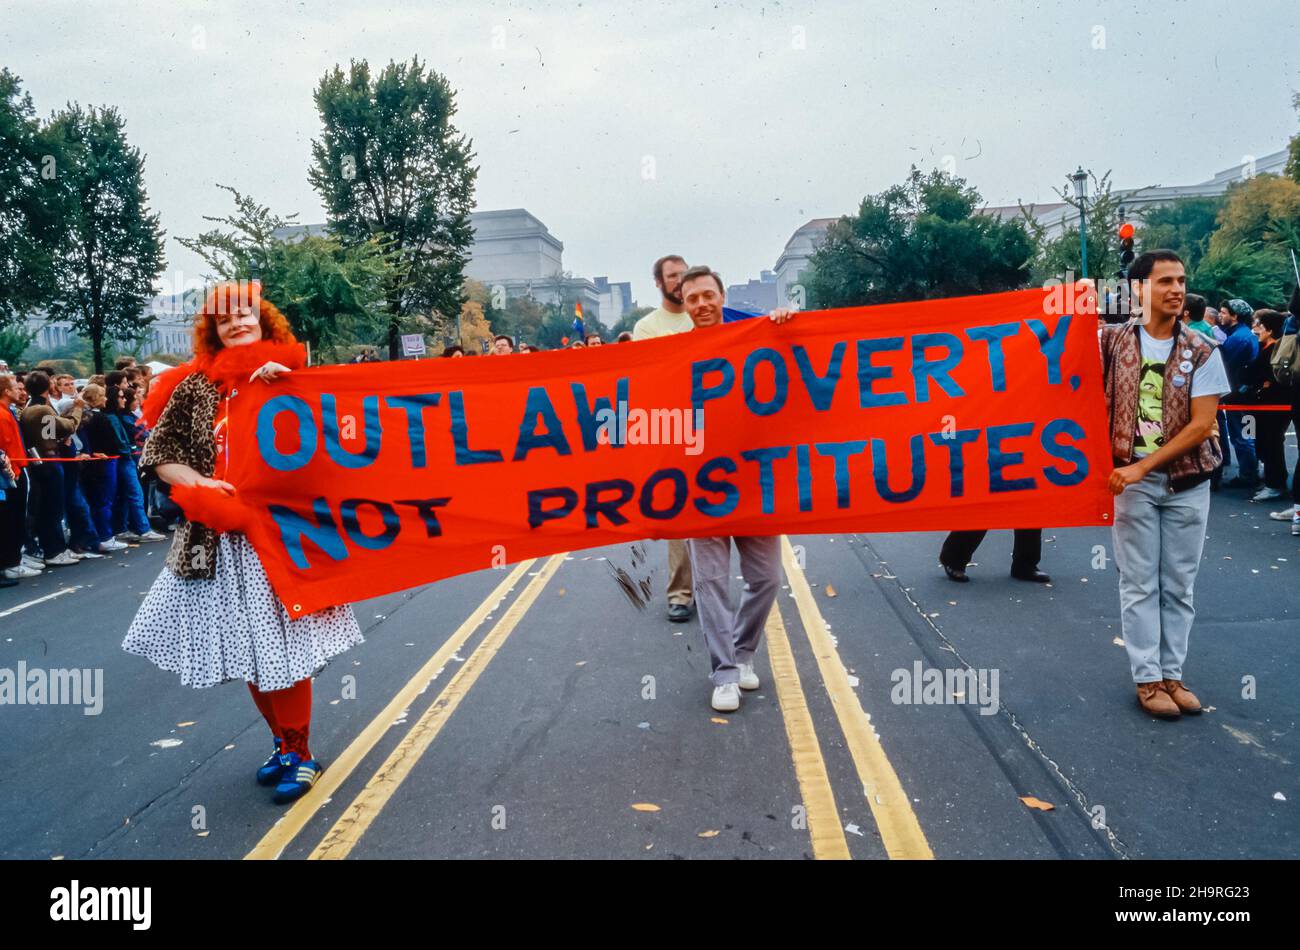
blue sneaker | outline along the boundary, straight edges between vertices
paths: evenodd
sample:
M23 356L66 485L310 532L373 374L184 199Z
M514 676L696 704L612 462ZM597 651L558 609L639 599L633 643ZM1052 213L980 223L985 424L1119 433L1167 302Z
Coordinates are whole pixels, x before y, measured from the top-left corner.
M280 760L284 768L283 778L276 787L273 801L278 804L288 803L306 794L315 784L323 772L323 767L316 759L304 760L295 751L281 755Z
M265 763L257 770L256 777L258 784L265 786L277 783L284 772L285 768L281 761L282 738L274 736L274 751Z

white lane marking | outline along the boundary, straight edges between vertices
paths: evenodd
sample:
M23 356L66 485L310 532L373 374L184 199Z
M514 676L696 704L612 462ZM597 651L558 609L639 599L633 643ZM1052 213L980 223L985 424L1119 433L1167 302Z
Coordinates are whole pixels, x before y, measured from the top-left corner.
M0 618L6 617L33 606L76 591L82 589L83 585L77 585L69 587L61 588L60 590L28 602L17 605L0 612Z

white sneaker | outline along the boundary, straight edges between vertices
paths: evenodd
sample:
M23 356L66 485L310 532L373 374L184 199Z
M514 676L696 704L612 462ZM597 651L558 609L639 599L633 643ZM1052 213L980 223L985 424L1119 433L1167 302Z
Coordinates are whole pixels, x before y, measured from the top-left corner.
M168 540L166 536L153 530L151 530L142 535L138 536L138 541L142 543Z
M125 531L116 535L117 540L125 542L138 542L142 536L130 531Z
M1265 486L1260 489L1251 499L1252 502L1258 502L1271 500L1282 497L1282 492L1278 489Z
M109 541L101 542L100 547L100 552L114 552L128 549L129 545L115 539L110 539Z
M91 551L87 550L73 554L80 559L100 559L104 557L104 555L96 551Z
M1300 506L1291 505L1279 511L1271 512L1269 515L1270 519L1287 522L1293 520L1298 510L1300 510Z
M1293 518L1291 524L1291 534L1294 536L1300 536L1300 509L1297 509L1297 513Z
M21 559L21 564L39 573L44 568L44 560L31 555L24 554Z
M20 580L38 576L43 572L21 564L16 567L3 570L4 576L9 579Z
M728 683L714 687L711 704L713 709L720 712L732 712L738 710L740 703L740 691L737 683Z
M760 686L760 681L755 671L752 663L742 663L738 665L740 673L739 688L746 690L757 690Z
M47 558L45 562L47 566L67 566L74 565L79 563L78 559L72 555L70 551L66 550L53 558Z

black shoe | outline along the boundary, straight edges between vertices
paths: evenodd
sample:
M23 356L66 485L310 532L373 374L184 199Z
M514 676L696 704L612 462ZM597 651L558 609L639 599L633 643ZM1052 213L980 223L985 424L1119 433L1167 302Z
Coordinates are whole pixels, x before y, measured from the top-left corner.
M1019 580L1040 583L1048 583L1052 580L1050 576L1036 568L1022 569L1013 568L1010 573L1010 576Z
M670 622L679 623L684 623L690 619L692 612L692 606L687 604L670 604L668 609L667 616Z
M1237 476L1221 484L1225 487L1234 489L1237 488L1258 489L1260 483L1258 479L1251 479L1241 476Z
M0 588L5 588L18 586L19 581L16 579L6 577L0 574Z
M960 583L966 583L970 580L964 569L958 569L940 562L949 580Z

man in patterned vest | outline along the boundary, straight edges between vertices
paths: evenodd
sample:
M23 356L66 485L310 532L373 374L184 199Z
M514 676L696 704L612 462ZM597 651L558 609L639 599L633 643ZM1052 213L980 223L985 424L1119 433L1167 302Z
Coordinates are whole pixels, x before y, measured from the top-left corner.
M1114 469L1109 480L1116 497L1113 539L1119 574L1122 630L1141 709L1166 720L1201 711L1201 703L1182 681L1193 614L1193 589L1202 553L1210 501L1209 480L1221 461L1215 423L1219 397L1230 391L1221 356L1213 342L1179 322L1187 290L1183 261L1173 251L1157 250L1141 254L1129 269L1134 317L1127 323L1102 327L1101 346Z

